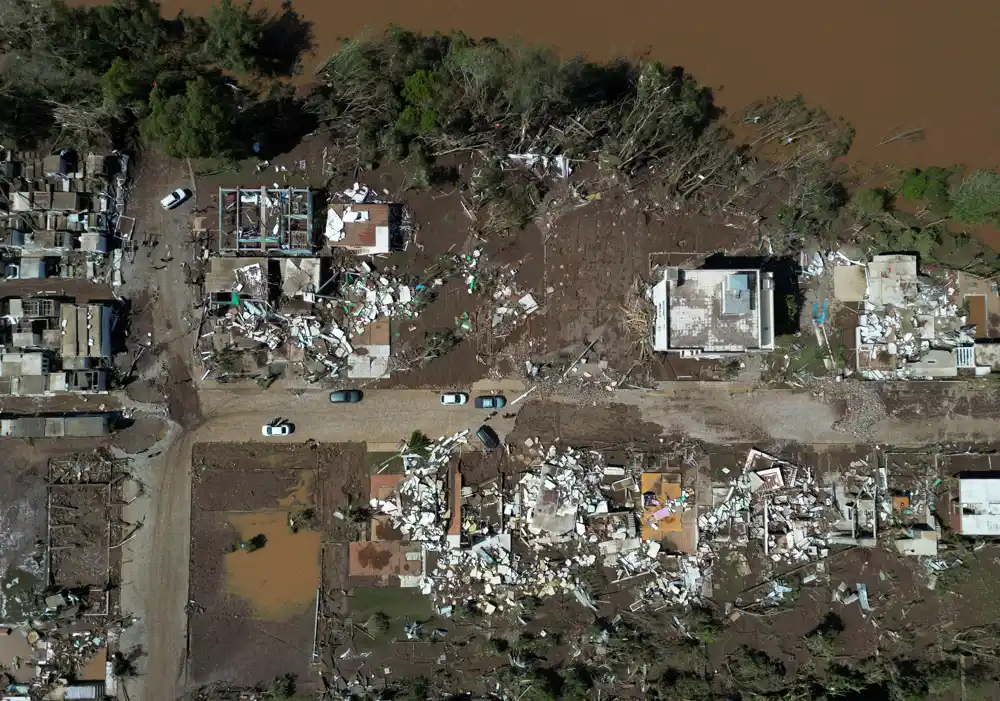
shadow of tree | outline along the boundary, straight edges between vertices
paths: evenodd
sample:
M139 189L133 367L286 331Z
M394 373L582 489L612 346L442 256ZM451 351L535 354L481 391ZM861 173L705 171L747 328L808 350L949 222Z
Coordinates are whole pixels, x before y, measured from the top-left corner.
M269 18L263 25L259 50L259 69L261 73L271 76L290 76L298 72L303 55L311 52L314 47L313 23L305 19L294 10L290 0L284 0L280 13Z
M318 124L317 115L305 109L302 102L296 98L293 89L286 87L271 93L266 99L245 109L240 115L240 129L244 143L258 144L259 148L254 155L261 160L268 160L293 149L305 135L315 130Z

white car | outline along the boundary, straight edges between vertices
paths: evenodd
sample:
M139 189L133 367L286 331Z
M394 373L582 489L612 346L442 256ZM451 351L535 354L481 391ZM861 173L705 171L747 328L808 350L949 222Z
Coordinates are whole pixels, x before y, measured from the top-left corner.
M448 393L442 393L440 397L440 403L443 405L463 405L467 403L469 398L468 394L459 392L452 392Z
M263 425L262 430L262 435L266 437L288 436L293 432L294 428L292 424L284 423L272 424Z
M163 198L160 202L161 206L166 210L170 210L177 207L188 199L191 195L190 191L183 188L178 188Z

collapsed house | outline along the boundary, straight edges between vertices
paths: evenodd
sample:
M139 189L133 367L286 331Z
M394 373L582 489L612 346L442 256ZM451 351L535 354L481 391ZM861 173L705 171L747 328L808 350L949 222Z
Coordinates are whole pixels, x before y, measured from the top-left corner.
M771 351L774 347L774 286L773 273L756 270L716 270L669 267L661 270L651 292L655 313L652 342L653 351L679 353L682 357L711 358L741 353Z
M317 380L329 377L344 376L353 378L380 379L390 373L392 319L414 315L418 297L413 288L388 273L377 273L368 262L339 275L329 268L329 258L290 258L210 258L203 286L211 313L201 334L200 346L203 360L211 367L218 367L221 355L226 359L224 372L249 375L274 362L290 362L302 367L307 379ZM238 357L248 353L254 358Z
M111 423L112 415L107 413L98 414L49 417L30 416L0 419L0 437L23 438L99 437L109 435L111 431Z
M403 453L404 475L373 478L371 507L377 514L372 523L372 539L352 546L353 574L367 575L363 560L383 551L383 562L403 583L403 575L416 571L417 555L395 557L396 547L382 544L387 540L400 541L399 553L416 544L427 554L418 587L435 601L440 613L448 616L455 606L470 605L488 614L498 611L517 611L524 596L546 597L561 594L573 596L587 607L596 607L588 592L587 573L593 566L603 567L613 581L653 582L637 607L665 598L682 603L688 600L694 578L687 563L693 560L695 522L691 495L673 475L649 476L642 482L650 491L642 493L637 469L605 464L601 453L550 446L546 449L530 439L531 466L518 483L505 489L497 479L473 487L465 485L455 466L456 454L466 443L467 431L438 441L422 454ZM691 553L677 552L665 536L685 529L690 533Z
M963 375L985 375L1000 355L990 343L992 331L989 320L992 313L1000 312L1000 296L989 281L958 271L933 269L920 273L916 256L905 254L874 255L868 263L861 263L836 254L828 254L826 259L832 266L833 290L835 299L858 311L855 339L855 366L863 379L945 379Z
M375 255L389 253L391 249L390 230L390 207L386 204L350 204L332 203L328 206L326 225L324 234L330 248L340 248L348 250L357 255Z
M334 194L326 213L324 239L331 250L341 249L357 255L376 255L388 253L401 247L395 235L398 231L396 208L392 205L376 201L376 195L371 188L356 182L352 187Z

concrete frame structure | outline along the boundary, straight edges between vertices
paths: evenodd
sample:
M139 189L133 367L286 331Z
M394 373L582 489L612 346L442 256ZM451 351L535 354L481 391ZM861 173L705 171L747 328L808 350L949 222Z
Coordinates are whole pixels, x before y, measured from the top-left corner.
M312 255L315 249L312 190L302 188L262 188L219 188L219 252L238 255L266 255L293 256Z
M655 309L655 319L652 346L655 351L679 353L684 357L715 357L748 352L766 352L774 349L774 287L773 274L759 270L713 270L670 267L663 270L660 279L652 288L652 299Z

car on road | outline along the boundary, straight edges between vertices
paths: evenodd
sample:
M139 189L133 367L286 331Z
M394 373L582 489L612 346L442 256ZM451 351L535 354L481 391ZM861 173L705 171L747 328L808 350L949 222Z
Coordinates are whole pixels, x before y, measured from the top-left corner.
M160 200L161 207L166 210L170 210L175 208L187 200L191 196L191 192L189 190L182 188L178 188Z
M262 426L262 436L269 437L288 436L294 432L294 425L285 421L278 421Z
M343 403L358 403L362 401L363 397L362 391L358 390L339 390L331 393L329 397L330 403L338 404Z
M476 397L474 401L475 407L478 409L490 409L497 410L506 406L506 398L500 395L491 395L489 396L484 396Z
M501 441L496 432L490 426L483 424L477 431L476 435L488 451L494 450L500 447Z
M443 405L465 405L468 401L468 394L460 392L445 392L440 395L440 403Z

